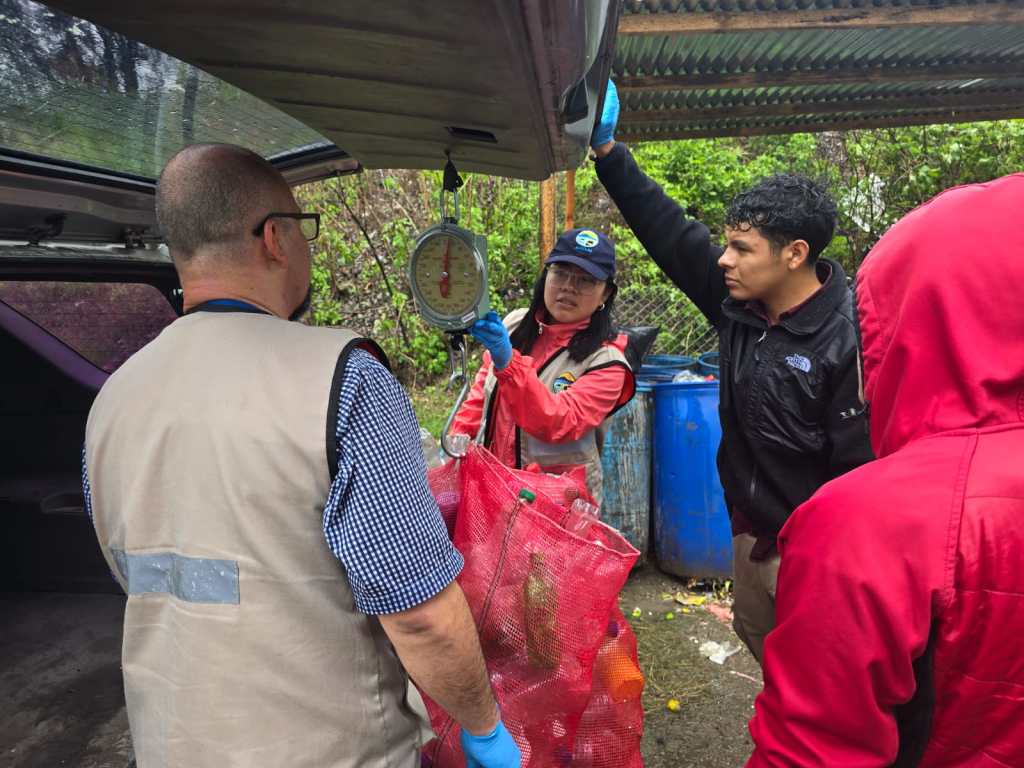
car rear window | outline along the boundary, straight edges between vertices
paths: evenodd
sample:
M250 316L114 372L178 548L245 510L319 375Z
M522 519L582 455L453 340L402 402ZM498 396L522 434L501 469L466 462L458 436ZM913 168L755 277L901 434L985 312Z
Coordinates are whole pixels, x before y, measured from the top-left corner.
M270 105L205 72L143 44L31 0L0 0L0 147L117 172L155 178L169 157L186 145L199 142L226 142L242 145L266 157L276 157L318 146L332 146L323 136Z
M170 304L158 289L147 284L22 281L0 281L0 300L31 320L101 369L109 373L117 369L125 360L158 335L160 331L177 317Z

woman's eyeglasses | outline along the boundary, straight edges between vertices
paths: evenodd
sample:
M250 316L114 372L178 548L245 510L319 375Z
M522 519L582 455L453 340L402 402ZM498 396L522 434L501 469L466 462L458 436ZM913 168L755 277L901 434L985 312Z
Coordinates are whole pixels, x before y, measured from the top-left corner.
M603 282L592 276L582 272L577 272L562 267L554 266L547 267L547 275L552 281L555 286L570 286L575 290L582 294L591 293Z

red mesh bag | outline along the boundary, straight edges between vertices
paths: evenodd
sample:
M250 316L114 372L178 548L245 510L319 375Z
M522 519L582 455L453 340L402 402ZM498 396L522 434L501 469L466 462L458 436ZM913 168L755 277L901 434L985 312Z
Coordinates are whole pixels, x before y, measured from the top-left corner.
M460 484L459 461L450 461L442 465L428 470L428 482L432 493L436 501L448 531L449 537L453 537L455 521L461 496Z
M602 768L616 766L627 768L642 768L643 764L640 752L640 742L643 730L643 712L641 696L644 680L638 664L636 636L616 605L609 619L606 637L602 641L595 665L591 698L578 726L571 765L575 768Z
M617 596L639 554L617 531L571 505L578 498L589 498L576 475L558 476L509 469L484 449L474 446L462 460L430 471L430 482L443 510L456 508L451 538L466 560L459 581L473 614L502 719L522 750L525 767L578 766L597 768L642 766L639 750L642 722L640 697L643 681L637 665L635 636L618 608ZM464 767L457 724L428 698L432 725L437 737L424 748L422 764L436 768Z
M523 481L528 484L524 486L545 494L552 500L570 507L578 498L590 504L596 504L585 485L585 467L575 467L565 474L557 475L545 473L538 464L532 464L522 471L531 475ZM437 502L450 536L454 534L454 524L461 496L460 481L460 461L449 461L442 465L428 470L428 482ZM521 471L510 470L515 476Z

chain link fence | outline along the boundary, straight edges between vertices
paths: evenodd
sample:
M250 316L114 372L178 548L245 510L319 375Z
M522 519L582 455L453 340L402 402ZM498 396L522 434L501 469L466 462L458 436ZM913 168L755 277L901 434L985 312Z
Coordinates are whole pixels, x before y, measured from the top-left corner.
M695 357L703 353L718 350L717 332L692 302L676 287L668 283L632 284L627 282L620 290L616 299L616 323L625 326L659 326L661 330L652 349L653 353L686 355Z

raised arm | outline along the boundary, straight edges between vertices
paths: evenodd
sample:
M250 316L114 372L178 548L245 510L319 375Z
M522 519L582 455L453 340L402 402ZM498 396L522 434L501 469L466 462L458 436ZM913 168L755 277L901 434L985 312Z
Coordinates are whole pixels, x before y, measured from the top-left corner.
M713 325L717 326L721 318L721 303L728 294L722 272L717 263L724 249L711 243L709 229L700 222L687 218L682 207L666 195L662 188L642 171L625 145L615 142L613 137L618 115L618 98L613 84L610 80L604 110L591 142L596 154L597 175L634 233L667 277L688 296Z

